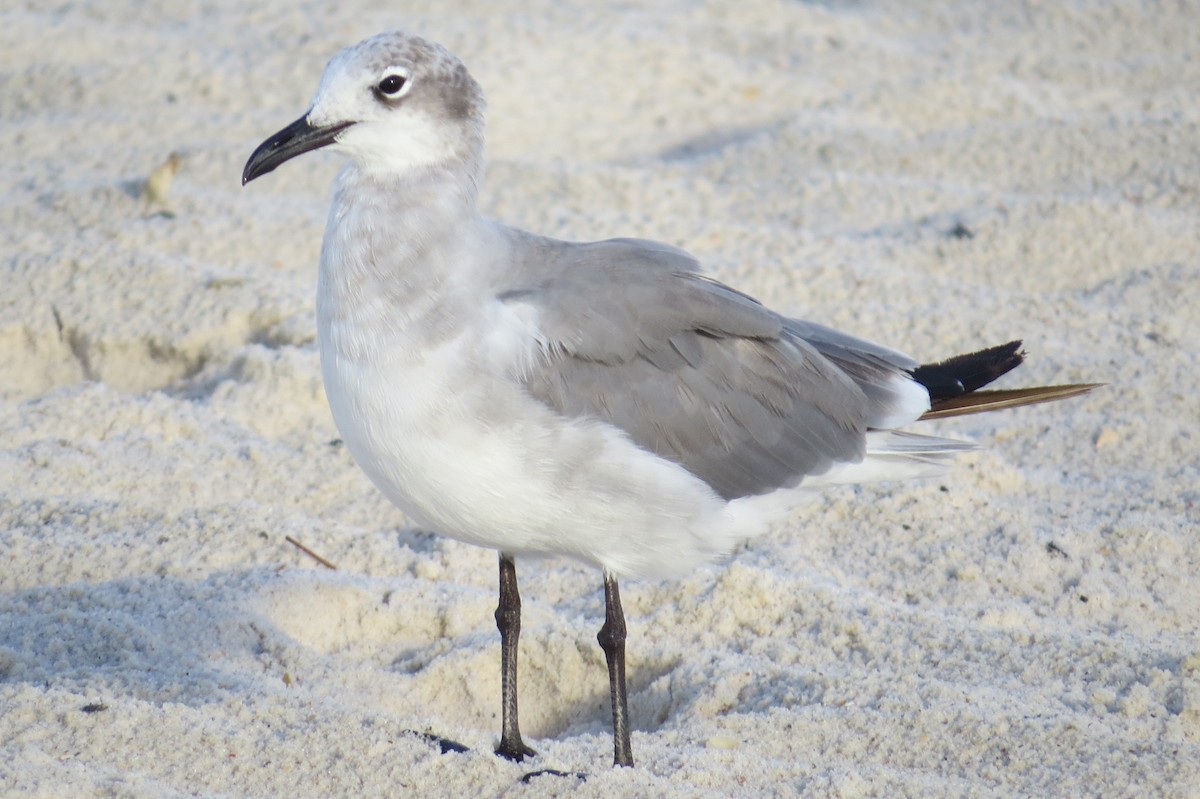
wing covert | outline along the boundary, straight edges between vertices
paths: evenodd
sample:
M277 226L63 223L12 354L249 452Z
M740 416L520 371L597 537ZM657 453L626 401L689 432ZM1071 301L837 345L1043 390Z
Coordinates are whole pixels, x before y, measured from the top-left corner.
M745 295L697 273L697 262L681 250L650 242L620 239L582 245L559 243L570 251L556 263L554 249L546 251L539 278L499 294L501 301L528 305L544 343L544 356L521 376L530 395L566 416L597 418L621 428L635 444L683 466L727 499L765 493L826 471L834 464L863 458L869 399L850 376L789 328L789 321Z

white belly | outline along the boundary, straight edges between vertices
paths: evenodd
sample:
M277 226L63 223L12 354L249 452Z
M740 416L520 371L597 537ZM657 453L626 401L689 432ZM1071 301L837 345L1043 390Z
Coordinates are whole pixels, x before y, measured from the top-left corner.
M616 429L600 422L566 419L526 395L517 383L494 371L476 337L465 333L431 351L390 341L387 358L348 358L328 330L321 330L323 377L335 422L351 454L377 487L416 522L459 540L512 553L563 554L628 575L660 574L684 571L730 547L723 502L689 472L633 445Z

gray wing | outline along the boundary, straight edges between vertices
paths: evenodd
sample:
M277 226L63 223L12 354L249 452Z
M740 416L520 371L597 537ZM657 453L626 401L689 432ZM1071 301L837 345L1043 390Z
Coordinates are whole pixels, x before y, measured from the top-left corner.
M726 499L765 493L826 471L835 463L862 460L867 430L880 402L895 402L885 384L908 366L903 356L816 325L781 317L746 295L696 273L697 262L681 250L653 242L621 239L584 244L543 240L529 248L525 283L500 294L501 301L532 305L546 343L546 357L523 376L529 394L567 417L597 417L622 429L637 445L686 467Z

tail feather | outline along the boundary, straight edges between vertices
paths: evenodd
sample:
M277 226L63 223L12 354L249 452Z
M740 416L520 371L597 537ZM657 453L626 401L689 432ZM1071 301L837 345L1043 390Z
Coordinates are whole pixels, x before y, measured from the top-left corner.
M872 430L867 433L865 457L861 461L839 463L824 473L805 478L803 485L810 488L826 485L853 484L936 476L945 472L957 454L978 448L973 442L945 438L894 430Z

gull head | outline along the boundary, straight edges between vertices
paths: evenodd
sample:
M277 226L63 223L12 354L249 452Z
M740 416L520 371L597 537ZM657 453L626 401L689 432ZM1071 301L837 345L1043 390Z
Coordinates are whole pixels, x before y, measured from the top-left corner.
M348 154L362 172L378 176L402 176L422 169L452 167L476 170L482 153L484 102L481 89L458 58L439 45L401 31L376 35L340 52L328 63L309 109L302 117L264 141L251 155L243 171L243 184L270 172L293 157L322 147Z

